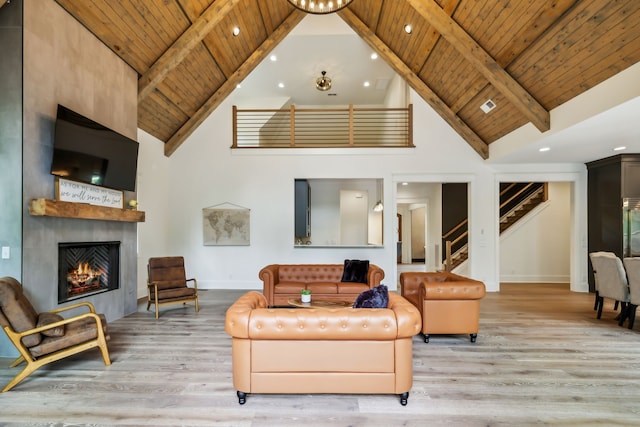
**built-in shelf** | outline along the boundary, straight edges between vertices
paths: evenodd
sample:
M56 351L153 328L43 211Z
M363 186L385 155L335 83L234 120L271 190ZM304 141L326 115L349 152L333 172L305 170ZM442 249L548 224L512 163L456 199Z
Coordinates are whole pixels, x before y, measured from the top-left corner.
M43 216L69 218L131 222L145 222L145 212L143 211L105 207L81 203L66 202L40 198L31 200L29 207L29 213L33 216Z

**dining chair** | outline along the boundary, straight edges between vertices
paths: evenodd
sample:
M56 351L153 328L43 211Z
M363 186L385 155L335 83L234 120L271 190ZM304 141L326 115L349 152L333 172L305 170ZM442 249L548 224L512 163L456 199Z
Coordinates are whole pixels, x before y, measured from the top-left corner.
M629 285L630 300L623 320L628 318L628 329L632 329L634 325L636 310L640 302L640 258L636 257L625 257L623 261L627 276Z
M620 302L621 308L620 315L616 318L621 326L624 317L623 314L625 313L629 299L629 289L626 274L622 260L613 253L591 253L590 256L596 279L598 295L596 304L598 309L596 318L600 319L602 314L605 298Z

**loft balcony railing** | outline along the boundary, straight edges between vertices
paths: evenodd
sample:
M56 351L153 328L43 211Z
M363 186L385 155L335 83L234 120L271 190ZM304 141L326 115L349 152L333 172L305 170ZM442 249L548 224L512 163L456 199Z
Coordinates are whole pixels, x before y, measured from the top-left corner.
M405 108L358 108L354 107L329 109L298 109L292 106L288 109L239 109L233 106L233 141L232 148L326 148L349 147L414 147L412 135L412 104Z

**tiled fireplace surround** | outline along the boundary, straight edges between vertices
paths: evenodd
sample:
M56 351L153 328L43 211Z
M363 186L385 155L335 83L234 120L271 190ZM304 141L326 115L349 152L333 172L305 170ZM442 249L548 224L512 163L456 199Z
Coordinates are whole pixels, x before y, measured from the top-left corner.
M29 297L37 309L48 309L58 307L58 244L64 242L97 242L116 241L120 242L120 288L115 290L87 296L72 302L89 301L95 305L97 311L105 314L108 321L120 318L137 310L137 263L136 238L137 224L127 222L31 216L26 214L24 218L23 282Z

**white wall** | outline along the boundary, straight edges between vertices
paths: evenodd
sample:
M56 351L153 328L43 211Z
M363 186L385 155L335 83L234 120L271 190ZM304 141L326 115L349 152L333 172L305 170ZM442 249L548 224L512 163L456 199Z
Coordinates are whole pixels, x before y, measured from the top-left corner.
M169 207L172 199L169 195L170 173L170 159L164 155L164 144L143 131L138 129L139 153L137 184L138 209L145 212L145 222L138 223L138 240L137 244L138 268L137 293L139 298L146 295L147 263L149 258L158 256L181 255L173 250L169 238ZM189 264L187 259L185 263Z
M396 289L396 184L403 181L426 182L469 182L470 230L470 252L469 275L485 282L489 291L499 290L499 268L496 171L488 165L420 98L411 92L414 109L414 149L253 149L231 150L232 132L231 113L232 99L225 101L168 160L168 183L150 188L141 183L139 193L141 206L147 213L145 236L140 238L140 257L159 251L186 256L188 275L198 278L199 288L262 289L258 273L263 266L272 263L340 263L346 258L367 259L385 269L386 278L383 282L392 289ZM384 178L384 248L293 248L294 178L306 176L316 178ZM230 203L251 209L251 237L249 246L221 247L203 246L202 229L202 208L224 203ZM586 176L575 171L584 169L584 165L516 166L516 171L538 173L570 173L574 180L585 180ZM147 167L146 162L159 162L153 157L140 157L140 167L147 174L142 181L159 179L162 183L166 172ZM586 221L577 221L581 224L574 238L586 240ZM140 134L140 144L158 145L157 141L148 135ZM164 235L167 242L149 248L156 233ZM575 289L587 289L585 272L583 282L572 284ZM582 265L575 265L576 272L586 271L586 257ZM142 269L139 282L144 282L145 276ZM585 215L586 209L579 209L578 214ZM586 195L578 202L586 204ZM586 192L586 185L576 187Z
M571 219L570 214L571 184L566 182L549 183L548 189L549 193L548 201L503 233L500 239L500 282L570 282L570 241Z

